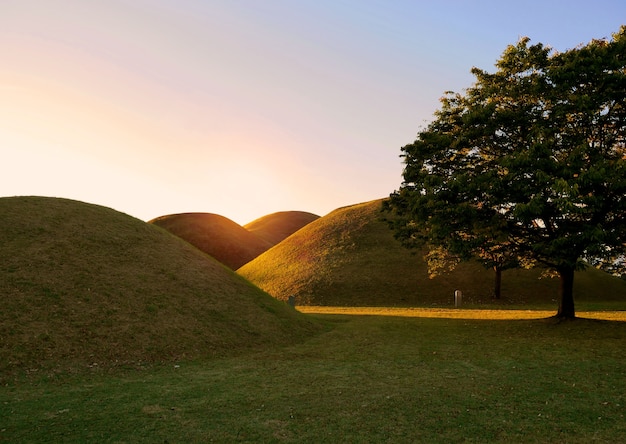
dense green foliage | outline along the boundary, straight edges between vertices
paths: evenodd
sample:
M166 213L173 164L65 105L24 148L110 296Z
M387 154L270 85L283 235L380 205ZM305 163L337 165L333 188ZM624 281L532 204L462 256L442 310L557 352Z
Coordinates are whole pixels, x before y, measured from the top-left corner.
M462 94L448 93L430 125L419 133L415 142L402 148L405 163L404 182L399 190L391 195L388 208L393 214L396 234L408 247L427 244L433 249L441 248L453 258L479 257L491 261L497 257L505 264L538 265L553 271L561 277L560 303L557 317L574 317L573 285L574 271L588 262L618 266L626 244L626 31L625 26L609 40L595 40L586 45L560 53L554 52L540 44L530 45L527 37L508 47L497 63L497 71L492 74L475 68L476 83Z
M261 350L240 356L110 373L92 371L69 376L32 375L30 380L8 384L0 389L0 442L122 443L207 442L320 443L555 443L626 442L626 380L623 345L626 340L626 323L586 320L571 322L406 318L378 316L315 316L335 326L332 330L293 347Z

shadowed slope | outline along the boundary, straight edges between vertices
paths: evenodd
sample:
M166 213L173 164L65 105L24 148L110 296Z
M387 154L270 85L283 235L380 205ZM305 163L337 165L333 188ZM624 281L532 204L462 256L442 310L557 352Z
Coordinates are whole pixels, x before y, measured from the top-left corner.
M208 213L182 213L158 217L148 222L165 229L188 242L219 261L234 270L253 259L274 245L245 229L233 221L220 215Z
M319 218L319 216L311 213L298 211L284 211L270 214L255 220L245 225L244 228L252 233L274 245L275 245L308 224Z
M432 279L428 278L427 267L420 254L412 254L395 240L391 231L380 218L381 199L336 210L306 226L287 239L238 270L240 274L282 301L293 295L300 305L405 306L452 305L454 290L463 290L464 301L477 303L491 301L494 274L477 263L462 263L452 273ZM502 289L504 301L511 303L549 302L556 297L559 283L557 279L538 279L540 270L510 270L503 273ZM626 282L594 269L577 273L575 288L576 297L609 299L624 298L626 291Z
M63 199L32 197L0 198L0 292L3 298L0 313L0 374L13 369L31 369L40 366L65 369L95 364L102 366L149 361L165 361L219 355L249 348L289 343L304 338L318 327L282 302L277 301L216 261L180 239L157 227L104 207Z

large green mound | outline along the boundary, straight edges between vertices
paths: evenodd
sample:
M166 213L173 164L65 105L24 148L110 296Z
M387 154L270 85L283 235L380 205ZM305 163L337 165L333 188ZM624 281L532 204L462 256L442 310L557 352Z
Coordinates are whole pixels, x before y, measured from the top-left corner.
M285 211L270 214L257 219L245 225L244 228L252 233L274 245L279 243L300 229L319 218L319 216L312 213L299 211Z
M401 246L380 216L382 199L338 209L306 226L273 248L239 269L239 273L277 298L283 300L293 295L299 305L401 306L452 305L455 290L462 290L465 301L474 303L489 302L493 293L494 272L472 262L460 264L453 272L430 280L422 254L414 254ZM502 284L503 302L520 304L556 301L559 285L558 279L540 278L540 270L510 270L503 273ZM625 299L626 282L594 269L590 269L576 274L575 285L576 299L595 300Z
M205 254L164 230L108 208L70 200L38 197L0 198L0 292L3 297L0 313L0 375L14 370L39 368L62 369L91 366L132 365L142 362L169 361L219 355L245 349L291 343L302 339L317 329L316 325L287 305L271 297Z
M232 269L235 270L270 248L273 244L252 233L228 218L213 213L182 213L158 217L148 222L165 229L188 242Z

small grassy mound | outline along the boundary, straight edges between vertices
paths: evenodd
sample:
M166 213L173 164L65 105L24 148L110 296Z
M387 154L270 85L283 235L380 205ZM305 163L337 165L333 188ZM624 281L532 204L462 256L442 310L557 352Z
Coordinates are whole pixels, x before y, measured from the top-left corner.
M0 293L3 297L0 313L0 376L16 370L29 370L41 367L64 370L92 366L133 365L140 362L169 361L221 355L245 349L291 343L306 337L318 327L301 314L263 292L216 261L180 239L157 227L104 207L63 199L36 197L0 198Z
M148 222L163 228L193 245L197 248L213 257L222 263L234 270L240 267L271 247L273 244L255 235L228 218L216 214L206 213L183 213L159 217Z
M461 290L467 303L483 303L492 301L494 273L475 262L461 264L451 273L430 280L422 254L415 254L401 246L385 222L380 219L382 199L338 209L306 226L278 245L239 269L239 273L277 298L283 300L295 295L297 303L302 305L351 306L420 306L452 304L455 289ZM558 279L540 278L540 270L510 270L503 273L502 284L503 304L549 303L557 298L559 284ZM626 300L626 282L594 269L576 274L575 283L575 297L579 300Z
M273 245L277 244L308 224L319 218L319 216L312 213L297 211L284 211L270 214L255 220L245 225L244 228Z

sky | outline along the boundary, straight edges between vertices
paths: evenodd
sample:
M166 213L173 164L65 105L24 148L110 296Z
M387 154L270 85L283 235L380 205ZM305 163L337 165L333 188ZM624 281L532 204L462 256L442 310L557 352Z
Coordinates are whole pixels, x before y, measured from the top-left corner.
M0 0L0 196L33 195L63 197L106 206L146 221L159 216L185 212L218 213L242 225L275 211L308 211L322 216L337 208L384 197L400 187L402 179L401 147L414 141L417 132L431 121L444 91L461 92L473 83L472 66L490 71L506 47L525 36L561 51L616 33L626 21L626 3L622 0L457 1L445 0Z

